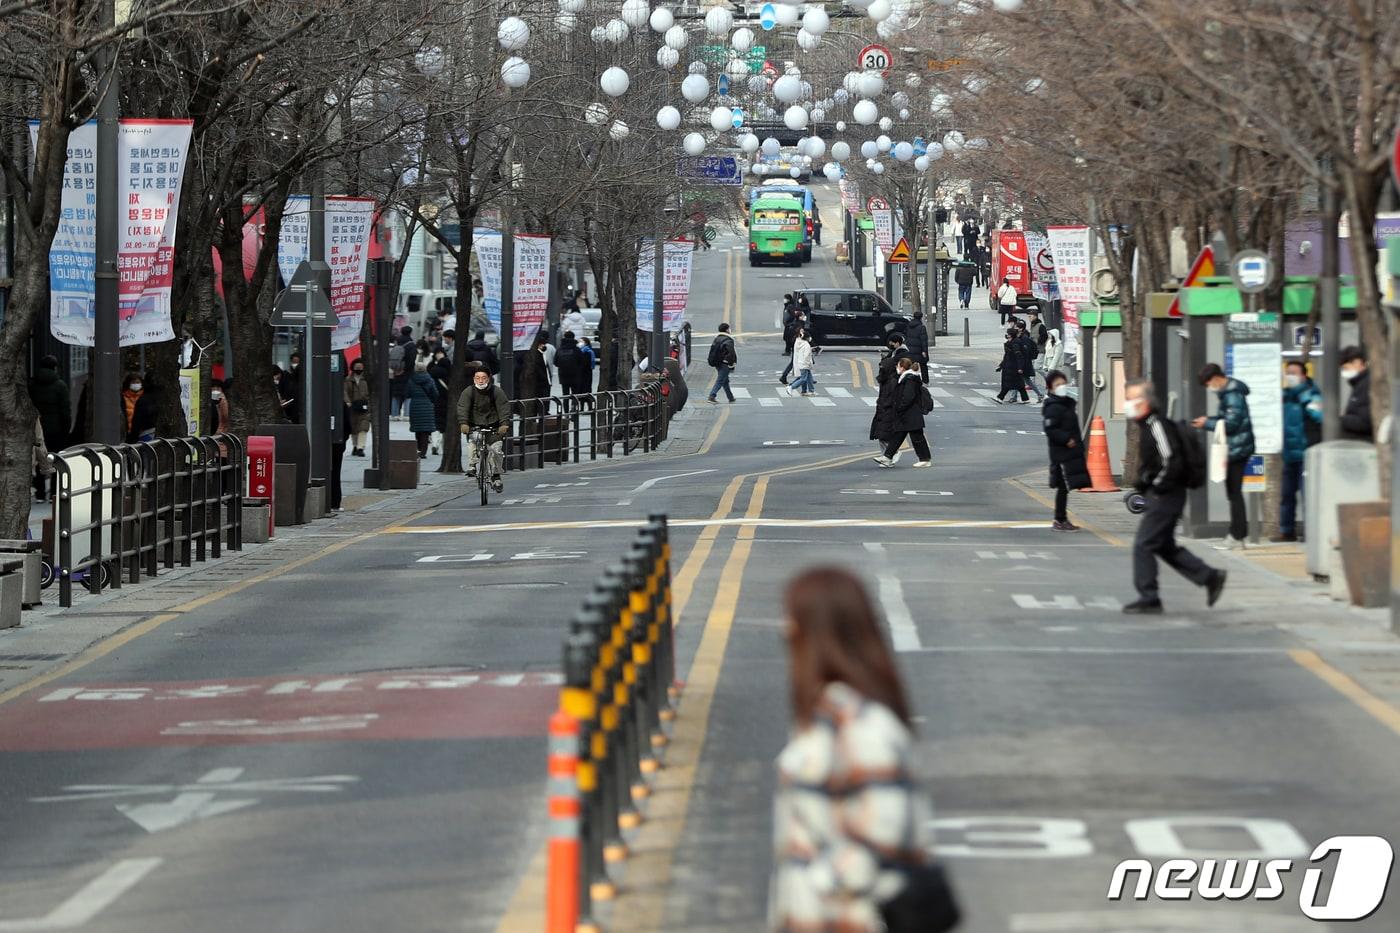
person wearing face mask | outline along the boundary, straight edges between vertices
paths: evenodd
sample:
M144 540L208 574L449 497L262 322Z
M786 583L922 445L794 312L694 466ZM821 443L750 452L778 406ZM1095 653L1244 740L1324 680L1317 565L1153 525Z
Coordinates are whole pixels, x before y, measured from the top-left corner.
M1307 367L1302 361L1294 360L1286 364L1284 377L1283 412L1284 435L1283 472L1279 517L1279 533L1269 539L1276 543L1298 541L1296 522L1298 496L1303 492L1305 458L1307 448L1320 441L1323 416L1321 394L1307 374Z
M479 429L485 431L491 440L487 458L490 479L493 489L498 493L504 491L501 476L503 465L503 440L510 432L511 419L509 402L503 390L493 383L491 373L482 367L472 372L472 384L460 395L456 410L460 430L466 440L466 464L472 463L477 455L471 440L472 431ZM474 477L477 473L469 469L469 475Z
M1135 488L1145 496L1146 504L1133 544L1133 577L1138 599L1122 608L1125 614L1162 614L1163 608L1159 593L1157 560L1161 559L1187 579L1207 590L1207 606L1214 606L1226 584L1227 572L1212 568L1175 541L1175 528L1185 508L1190 470L1187 447L1176 424L1160 415L1156 409L1152 384L1143 378L1127 381L1125 389L1125 416L1139 423L1139 467Z
M347 424L352 444L352 456L365 457L365 444L371 425L370 406L370 388L363 359L356 359L352 365L350 377L344 383L344 401L350 412Z
M1064 532L1075 532L1080 528L1070 522L1067 510L1068 494L1071 489L1080 489L1092 486L1092 480L1087 469L1085 447L1077 415L1077 402L1070 395L1070 388L1067 377L1061 371L1051 371L1047 376L1048 395L1044 402L1042 410L1044 430L1048 442L1050 465L1049 486L1055 490L1055 509L1052 530Z
M127 432L130 433L136 405L142 395L144 386L139 375L135 373L127 373L123 380L123 386L121 398Z
M211 433L217 434L228 433L230 429L230 408L227 393L227 383L221 380L213 380L209 396L211 404L210 411Z
M1201 371L1198 378L1201 385L1217 393L1219 401L1216 415L1197 417L1192 422L1193 427L1213 432L1217 424L1224 424L1227 446L1227 469L1225 485L1230 508L1230 522L1228 535L1221 548L1243 548L1248 531L1247 512L1243 492L1243 478L1248 462L1255 452L1255 442L1247 399L1250 389L1243 382L1226 376L1218 363L1208 363Z
M1342 350L1340 365L1341 376L1350 386L1350 395L1340 419L1344 439L1371 441L1374 437L1371 413L1370 375L1364 351L1355 345Z

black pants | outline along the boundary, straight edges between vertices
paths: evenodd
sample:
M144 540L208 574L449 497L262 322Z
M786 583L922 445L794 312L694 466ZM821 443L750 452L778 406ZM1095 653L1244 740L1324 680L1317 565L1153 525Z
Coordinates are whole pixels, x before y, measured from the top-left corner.
M1157 562L1159 558L1189 580L1199 586L1205 586L1213 576L1214 570L1189 551L1175 542L1175 526L1185 507L1186 497L1185 489L1168 493L1148 492L1146 496L1147 508L1140 521L1133 545L1134 584L1141 599L1151 601L1159 599Z
M780 377L780 381L787 382L793 370L793 364L790 358ZM791 352L789 351L788 355L791 356Z
M1230 460L1227 465L1227 473L1225 483L1227 497L1229 502L1230 515L1229 536L1237 540L1244 540L1248 535L1248 525L1247 512L1242 487L1243 478L1248 460Z
M1021 402L1027 402L1029 399L1024 379L1022 379L1018 388L1003 388L997 396L997 400L1004 400L1006 395L1010 392L1019 392Z
M928 354L924 353L919 360L922 380L926 386L930 380L929 368L930 370Z
M428 431L416 431L415 436L420 459L425 459L429 448L432 432Z
M1067 506L1069 490L1062 471L1059 467L1055 465L1052 469L1055 487L1054 521L1063 523L1068 522Z
M341 478L346 441L339 443L332 443L331 453L330 499L329 506L330 510L339 510L342 502L342 482Z
M998 307L1000 318L1000 323L1004 325L1014 318L1017 310L1017 305L999 305Z
M891 436L885 445L885 456L892 459L903 443L906 437L909 438L919 461L931 461L931 452L924 430L916 431L898 431Z

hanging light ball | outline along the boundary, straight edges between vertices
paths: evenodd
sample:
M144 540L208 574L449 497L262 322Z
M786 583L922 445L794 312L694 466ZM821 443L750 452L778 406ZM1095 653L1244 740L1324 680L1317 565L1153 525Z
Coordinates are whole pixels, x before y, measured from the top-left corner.
M880 153L885 153L889 151L892 145L892 141L889 136L882 134L874 141Z
M518 17L513 16L503 19L498 26L497 38L502 49L509 51L515 51L521 49L528 43L530 36L529 26L524 20Z
M863 98L873 98L877 96L883 91L885 82L883 78L877 71L867 71L860 74L857 79L858 91Z
M1002 12L1009 13L1019 11L1023 6L1024 0L994 0L994 5L996 9Z
M805 12L802 17L802 29L811 35L819 37L827 31L830 25L829 15L820 7L812 7Z
M712 109L709 118L709 122L712 128L717 132L722 132L732 127L733 113L730 107L726 106L717 106Z
M800 79L791 75L784 75L776 80L773 85L772 92L779 101L786 103L791 103L801 98L801 83Z
M916 170L922 173L927 172L930 166L930 161L927 155L917 157L914 161L914 166Z
M937 93L931 99L930 109L933 114L940 115L948 112L951 108L952 100L949 95L942 93Z
M624 0L621 9L621 18L632 29L640 28L647 23L651 12L647 0Z
M743 59L735 58L728 62L725 69L731 79L737 79L745 77L749 74L749 69L746 63Z
M628 125L624 122L620 120L615 120L612 124L609 130L609 134L612 139L616 141L620 141L628 136L630 132Z
M656 57L657 64L663 68L669 70L675 67L679 63L680 53L676 50L663 45L657 50Z
M674 25L674 17L671 11L664 7L658 7L651 12L649 19L649 23L652 30L657 33L664 33Z
M965 138L963 134L956 129L945 134L942 144L944 149L950 153L955 153L962 149L965 144Z
M740 137L739 141L739 145L742 151L749 154L756 152L760 146L760 141L755 134L749 132Z
M666 46L679 51L687 46L688 36L686 30L681 25L673 25L664 33L663 40Z
M690 132L684 137L682 145L685 152L691 156L698 156L704 151L706 144L705 136L698 132Z
M780 143L776 138L768 137L763 140L762 147L762 151L765 156L772 157L778 155L780 151Z
M867 140L861 144L860 152L863 158L869 160L873 159L879 154L879 150L877 142L873 140Z
M837 132L845 132L847 128L847 125L845 121L837 121L835 128Z
M860 82L861 74L856 72L847 72L842 81L842 89L849 95L853 96L860 93Z
M563 12L578 14L584 11L586 4L586 0L559 0L559 9Z
M883 174L885 167L881 162L875 162L871 167L872 172L877 175Z
M605 25L605 30L607 41L616 44L620 44L627 39L630 33L629 27L623 20L614 18Z
M866 11L868 16L873 20L878 23L884 22L891 14L893 10L890 0L874 0L869 5Z
M910 111L906 108L899 111L899 119L902 121L908 121L911 115Z
M730 44L735 51L741 53L746 53L753 46L754 34L752 30L746 27L742 27L735 30L731 37Z
M831 149L831 158L837 162L843 162L850 158L851 152L849 144L844 141L837 141L832 144Z
M522 88L528 83L531 73L530 64L520 57L512 56L504 61L501 66L500 73L502 83L512 89Z
M685 99L692 103L700 103L710 94L710 85L708 81L703 75L691 74L684 79L681 86L681 92Z
M893 146L893 154L897 161L904 162L909 162L913 157L913 145L908 142L902 141Z
M723 35L729 32L733 25L733 14L728 8L720 6L714 6L706 14L704 20L706 30L712 35Z
M931 162L940 160L945 155L945 149L942 144L935 142L929 144L927 148L927 157Z
M820 45L821 37L808 32L804 29L799 31L797 35L797 42L800 49L804 51L813 51Z
M559 32L567 34L572 33L577 25L577 15L569 12L561 11L555 16L555 22Z
M921 85L922 81L921 77L917 74L911 72L906 78L906 86L912 88L917 88Z
M607 106L600 102L592 102L585 109L585 118L587 122L593 125L601 125L606 122L609 116L609 110Z
M656 122L661 129L670 131L679 128L681 121L681 113L676 107L667 105L661 108L657 111Z
M803 129L808 125L809 119L809 115L805 108L799 105L795 105L788 108L784 114L784 123L790 130L799 130Z
M607 40L606 28L602 25L595 25L590 33L591 38L594 43L600 45L604 44Z
M617 66L611 66L602 73L599 82L600 86L605 93L613 97L618 97L626 93L630 85L630 77L625 69Z
M809 139L805 154L815 160L822 157L826 151L826 144L824 140L815 136Z
M811 116L813 122L823 122L826 118L826 114L824 109L820 107L812 109Z
M429 78L435 78L443 72L446 62L445 54L441 48L431 47L420 50L415 56L415 65L419 72Z
M887 132L891 130L893 126L893 120L889 117L882 117L879 122L880 129Z
M707 65L702 61L692 61L688 66L688 73L693 74L703 75L707 74Z
M832 98L833 103L840 104L844 104L849 100L850 94L844 88L840 88L833 93Z
M869 125L875 123L878 118L878 109L873 101L866 99L862 99L856 103L852 110L852 114L856 121L863 125Z

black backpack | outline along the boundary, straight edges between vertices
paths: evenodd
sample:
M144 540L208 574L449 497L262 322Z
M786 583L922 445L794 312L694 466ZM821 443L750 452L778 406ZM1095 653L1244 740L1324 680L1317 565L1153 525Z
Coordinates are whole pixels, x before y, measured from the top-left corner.
M921 384L920 389L919 403L922 413L926 415L932 412L934 408L933 400L927 386Z
M738 360L731 348L733 342L722 337L716 337L710 348L707 363L712 367L717 367L723 365L732 365Z
M1183 463L1181 475L1182 484L1187 488L1194 489L1204 486L1208 479L1209 470L1207 455L1201 432L1185 421L1165 422L1175 435L1177 446L1181 453Z

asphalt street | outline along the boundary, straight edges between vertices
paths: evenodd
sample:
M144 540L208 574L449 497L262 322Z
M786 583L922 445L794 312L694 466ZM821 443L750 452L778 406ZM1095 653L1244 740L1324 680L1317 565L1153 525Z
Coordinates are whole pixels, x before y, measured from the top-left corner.
M0 930L83 929L129 933L281 931L536 931L544 816L545 723L556 701L561 639L571 612L635 533L628 523L662 511L673 520L680 668L688 681L671 755L609 926L616 930L761 931L770 863L772 763L789 726L779 600L787 579L813 563L856 568L879 599L918 715L920 768L935 810L935 851L950 864L973 932L1326 930L1297 911L1298 878L1313 846L1332 835L1377 832L1400 839L1400 737L1294 659L1299 639L1276 625L1290 606L1228 592L1216 610L1178 577L1164 577L1168 615L1142 621L1118 612L1132 597L1125 541L1110 532L1053 533L1048 508L1007 480L1043 469L1045 450L1035 406L995 406L994 351L945 344L934 351L933 470L880 469L869 459L875 349L829 350L818 359L818 396L793 399L780 389L779 296L797 286L850 282L826 248L803 270L748 268L742 239L726 234L697 258L690 312L697 334L690 409L676 427L690 439L663 453L507 476L505 494L480 507L473 492L372 536L344 537L333 551L250 587L220 590L0 706ZM1115 864L1131 858L1292 858L1299 864L1281 901L1109 901L1105 895ZM721 319L738 333L737 402L707 406L704 348ZM1400 929L1400 894L1375 915L1350 929ZM996 321L980 310L973 327L990 335Z

